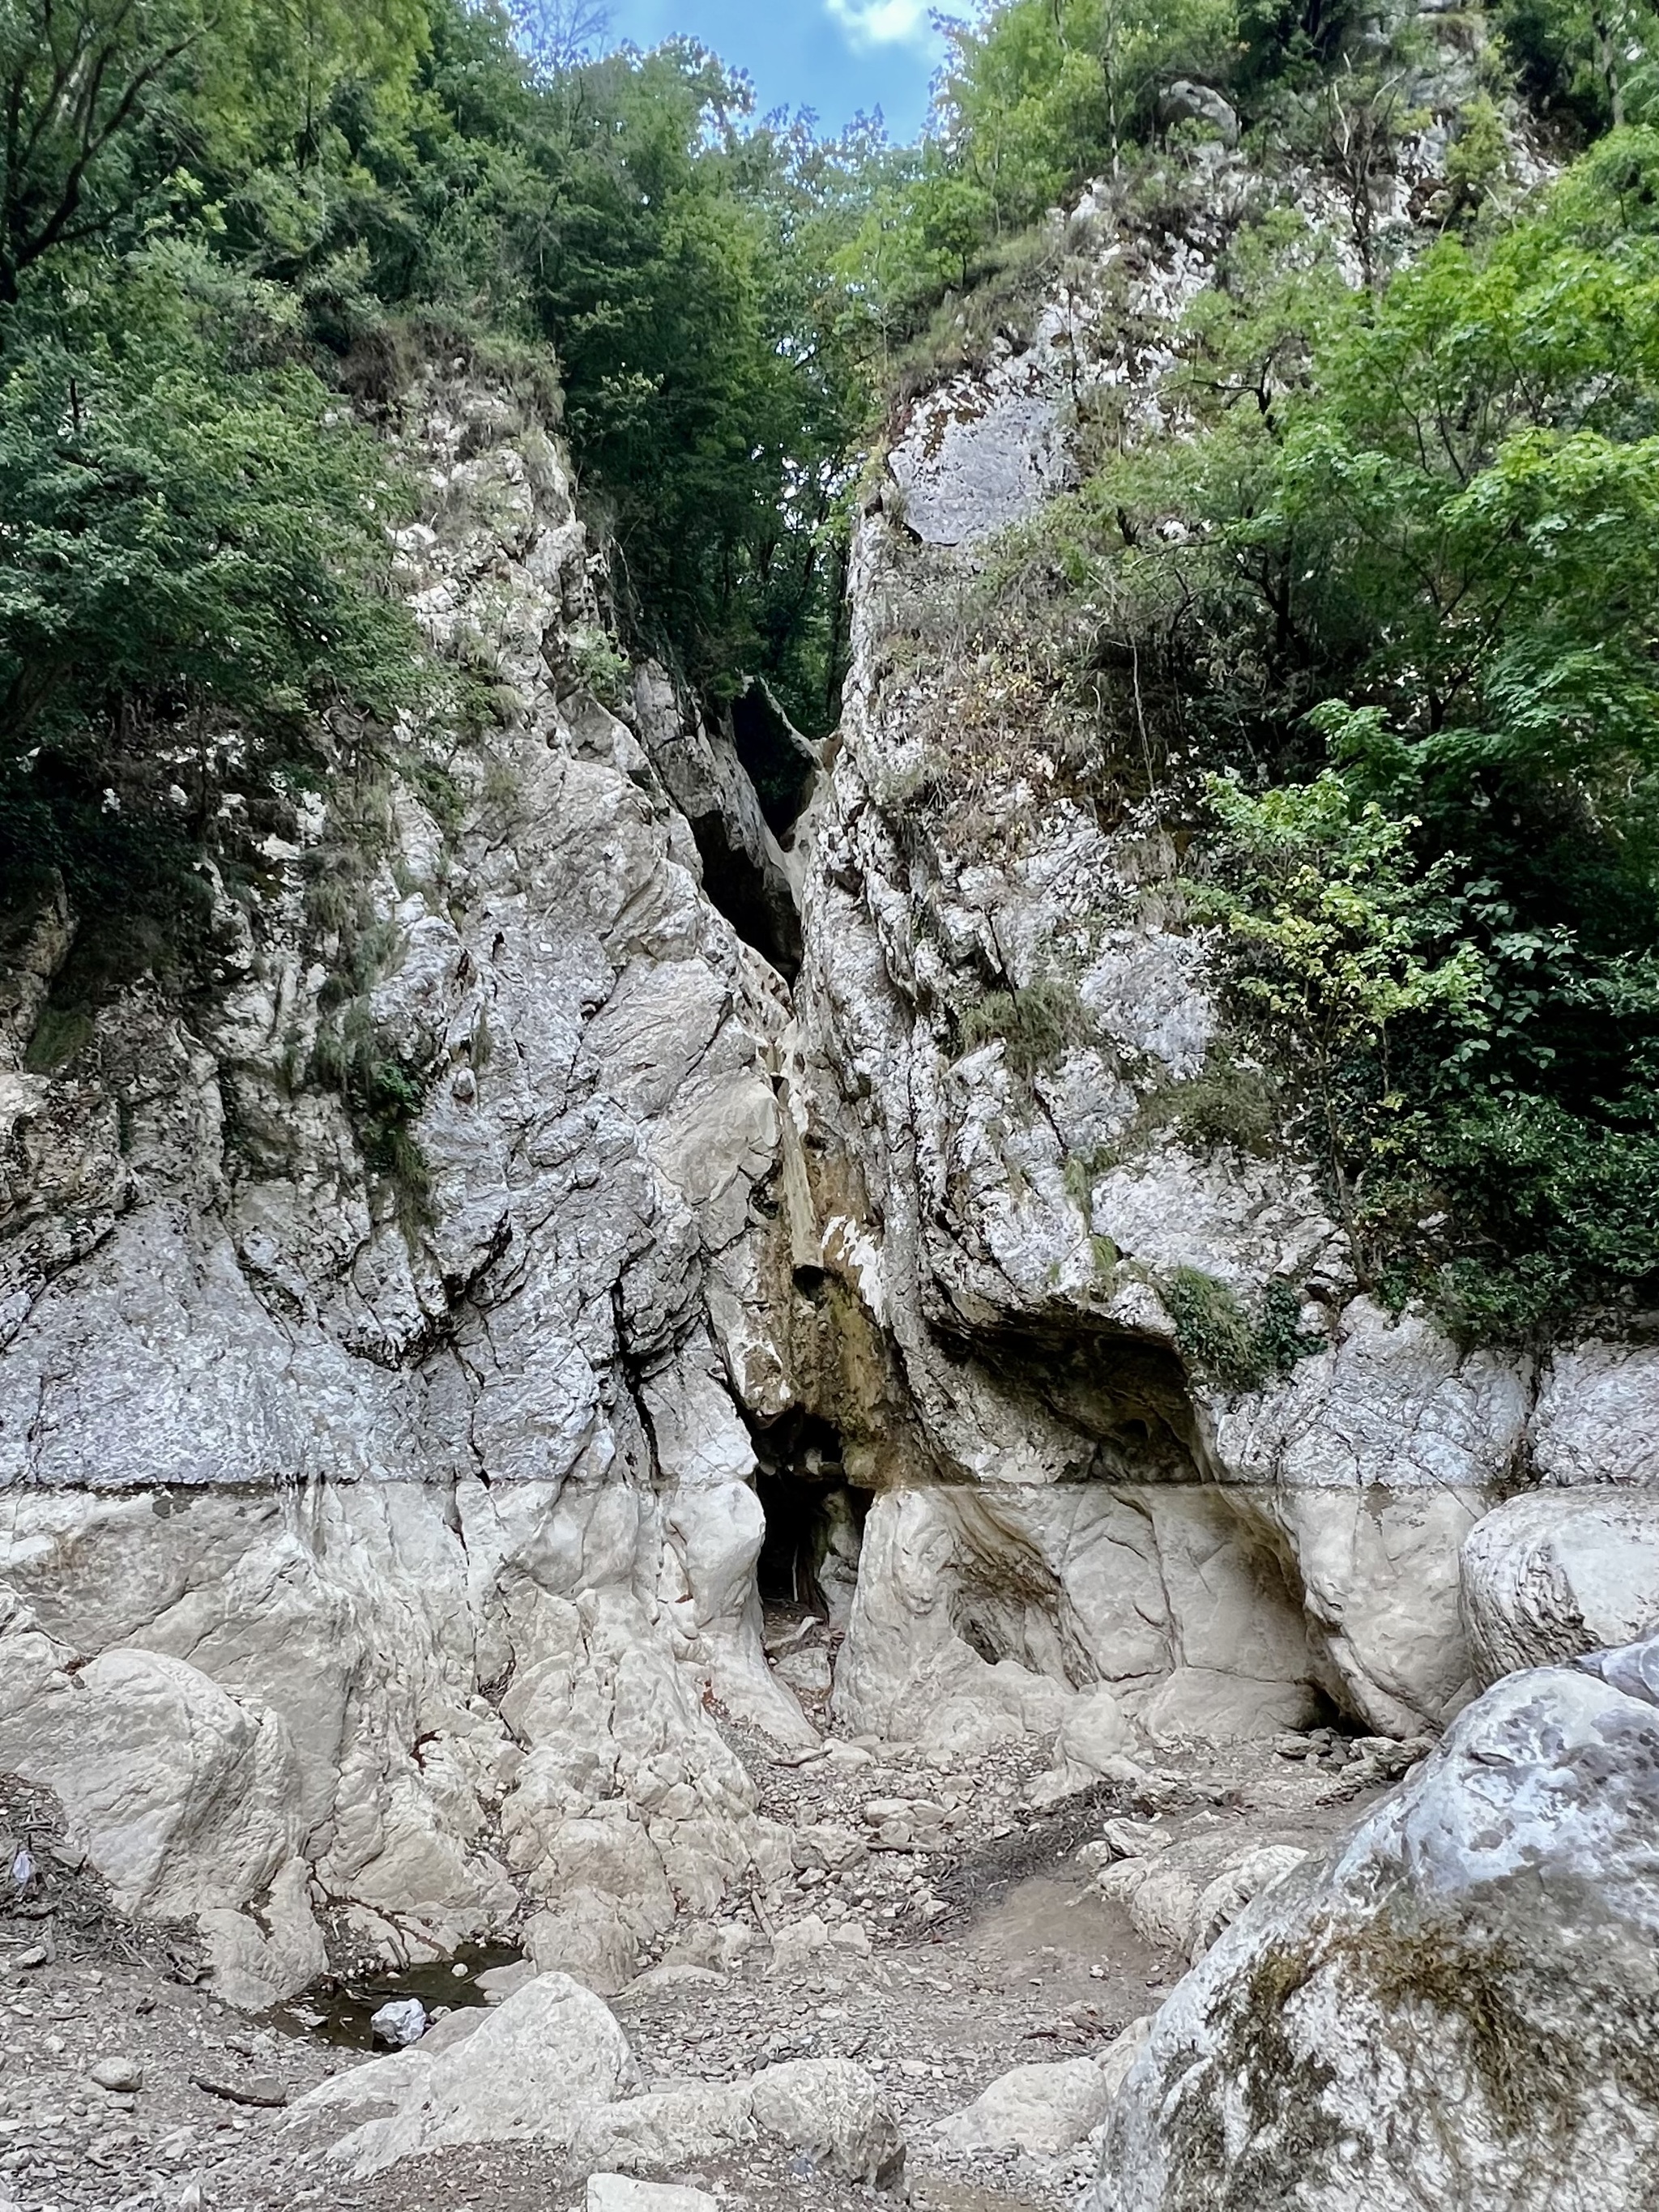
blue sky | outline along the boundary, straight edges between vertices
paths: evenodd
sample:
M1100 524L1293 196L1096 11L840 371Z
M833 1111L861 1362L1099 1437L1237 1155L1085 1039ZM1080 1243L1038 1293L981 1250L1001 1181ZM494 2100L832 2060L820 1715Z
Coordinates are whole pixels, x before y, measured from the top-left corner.
M761 108L810 106L826 131L837 131L858 112L881 108L895 139L913 138L923 121L937 44L928 25L929 0L611 0L611 35L648 46L676 34L693 35L752 76Z

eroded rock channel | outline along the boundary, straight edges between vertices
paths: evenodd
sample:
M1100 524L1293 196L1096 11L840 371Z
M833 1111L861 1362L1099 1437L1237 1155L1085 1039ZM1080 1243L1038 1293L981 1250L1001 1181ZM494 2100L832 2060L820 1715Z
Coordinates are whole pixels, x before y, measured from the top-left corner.
M1659 2113L1650 2069L1659 1601L1659 1358L1640 1340L1480 1353L1364 1295L1308 1164L1183 1137L1145 1102L1200 1078L1219 1030L1197 937L1174 926L1174 847L1152 811L1105 827L1012 732L994 754L928 752L943 684L917 599L1064 476L1062 392L1075 397L1081 314L1095 376L1156 404L1155 348L1219 250L1201 233L1126 269L1102 232L1088 287L909 412L857 535L845 723L820 758L757 685L711 724L648 665L605 703L582 684L569 641L599 618L568 467L529 404L481 374L427 371L400 418L429 500L400 541L404 588L440 654L488 649L507 708L443 767L459 798L439 815L413 764L374 796L385 840L353 854L347 788L273 830L255 907L221 902L216 990L185 1006L148 982L118 992L65 1055L40 1041L81 924L57 893L30 915L0 1004L0 1750L12 1874L0 1929L0 2188L27 2212L464 2203L669 2212L910 2201L937 2212L1160 2212L1651 2203ZM325 1072L344 1020L407 1074L420 1188ZM374 2059L315 2030L352 1980L420 1991L433 2025L408 2051ZM1289 1352L1222 1384L1170 1292L1180 1270ZM1037 1000L1061 955L1083 1021L1035 1073L984 1010ZM373 927L351 1004L327 988L343 928ZM363 905L349 925L307 889L349 865ZM442 1973L484 1960L483 2003L442 2005ZM1107 310L1128 283L1142 341L1132 361Z

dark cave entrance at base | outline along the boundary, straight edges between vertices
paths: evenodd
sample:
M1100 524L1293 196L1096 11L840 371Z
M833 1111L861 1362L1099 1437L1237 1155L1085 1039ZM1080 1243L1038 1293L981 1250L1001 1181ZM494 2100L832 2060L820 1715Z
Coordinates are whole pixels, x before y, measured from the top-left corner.
M757 1489L767 1528L757 1569L757 1589L764 1611L811 1615L840 1628L850 1612L869 1494L849 1485L845 1478L841 1437L833 1427L812 1416L794 1413L757 1437Z

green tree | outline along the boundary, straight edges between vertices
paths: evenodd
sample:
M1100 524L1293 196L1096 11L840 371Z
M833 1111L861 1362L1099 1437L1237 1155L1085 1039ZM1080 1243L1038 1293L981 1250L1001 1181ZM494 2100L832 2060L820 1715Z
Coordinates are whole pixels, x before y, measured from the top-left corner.
M1328 769L1309 782L1249 794L1236 780L1212 775L1206 785L1221 860L1219 875L1188 886L1193 912L1226 932L1226 967L1236 1000L1249 1021L1295 1066L1311 1100L1340 1215L1351 1231L1362 1235L1368 1170L1399 1145L1390 1125L1407 1103L1395 1082L1389 1048L1391 1032L1408 1017L1435 1018L1451 1028L1479 1023L1486 972L1479 947L1456 933L1460 915L1452 894L1456 869L1449 855L1423 870L1412 848L1419 822L1359 797L1342 773Z
M0 391L0 842L14 882L57 865L86 907L107 908L127 895L106 863L159 838L182 870L214 842L225 791L252 797L319 772L328 744L321 722L335 707L386 720L420 687L413 624L388 594L386 526L400 497L374 441L341 421L325 386L301 368L231 374L152 280L131 279L101 311L126 327L121 344L95 340L74 350L44 337L11 354ZM176 902L179 887L158 882L147 896Z
M1481 239L1443 240L1368 296L1332 286L1296 222L1273 226L1193 318L1184 397L1200 431L1109 464L1071 507L1069 522L1112 579L1092 599L1130 610L1145 714L1170 739L1237 763L1248 783L1211 787L1221 878L1206 894L1233 1001L1315 1107L1336 1194L1379 1278L1431 1292L1475 1329L1526 1330L1589 1300L1640 1296L1659 1259L1647 1206L1659 1147L1659 1002L1653 988L1659 949L1659 136L1631 129L1608 136L1517 223Z
M0 302L15 303L26 273L53 252L104 236L132 206L147 182L148 126L157 106L182 81L187 58L209 35L208 17L196 0L0 0L0 79L3 79L4 125L0 153Z

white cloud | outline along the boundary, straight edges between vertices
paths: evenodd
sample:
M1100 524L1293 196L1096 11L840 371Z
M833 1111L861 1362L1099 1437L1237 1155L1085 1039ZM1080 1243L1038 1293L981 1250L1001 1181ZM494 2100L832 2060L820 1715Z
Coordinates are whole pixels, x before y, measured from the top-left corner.
M930 47L934 42L930 20L932 0L825 0L829 13L855 47L902 45Z

